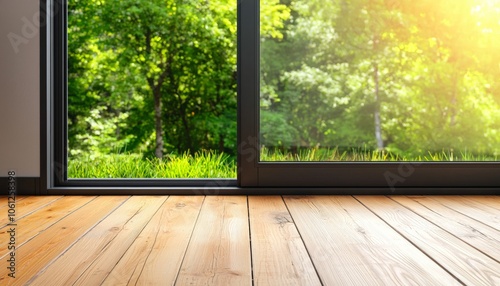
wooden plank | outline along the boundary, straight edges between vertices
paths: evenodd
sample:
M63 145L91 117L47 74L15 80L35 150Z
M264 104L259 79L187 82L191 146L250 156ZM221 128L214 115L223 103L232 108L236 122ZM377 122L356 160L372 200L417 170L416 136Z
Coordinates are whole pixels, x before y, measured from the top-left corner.
M31 196L23 200L15 202L17 203L15 208L16 214L15 218L18 220L47 205L53 202L62 198L62 196ZM6 214L0 217L0 227L4 227L9 223L8 218Z
M500 212L500 196L492 196L494 195L486 196L474 196L470 195L468 196L461 196L463 199L475 202L476 204L485 205L495 209Z
M249 211L253 262L254 284L257 285L289 286L294 285L322 285L301 238L289 213L285 205L281 196L249 196Z
M490 226L496 229L496 230L500 230L500 211L494 208L487 205L468 200L463 197L457 196L434 196L433 199L446 206L457 211L474 219Z
M153 216L161 205L166 200L165 196L135 196L129 199L89 231L59 257L35 276L30 282L39 285L100 285L119 260Z
M500 231L494 229L454 210L446 207L434 200L428 197L414 197L410 198L403 196L393 196L390 198L405 206L421 216L457 237L487 255L500 262L500 253L499 249L500 243Z
M298 228L320 277L324 285L459 285L458 281L451 276L438 265L407 241L351 196L286 196L285 202Z
M51 226L64 217L70 214L90 201L96 198L91 196L66 196L47 205L17 221L16 246L19 247L25 243L51 227ZM8 253L8 248L0 248L0 259L4 258ZM8 226L0 228L0 237L5 237L7 234Z
M448 232L428 221L405 207L386 197L360 196L359 200L409 240L453 275L466 285L500 285L500 264L496 261L480 252Z
M247 200L245 196L207 196L204 202L183 262L180 273L176 281L176 285L236 285L243 286L252 284L251 277L251 264L248 217Z
M0 211L4 209L8 208L8 196L0 196ZM29 196L16 196L16 203L17 203L27 198Z
M15 279L6 279L8 269L5 267L0 267L0 285L24 285L32 277L47 265L51 261L62 253L89 229L128 198L124 196L111 196L109 197L99 197L84 206L58 222L51 226L49 230L42 233L34 239L29 241L17 249L16 254L18 261L15 272L19 274ZM51 283L50 285L57 285Z
M108 276L104 281L102 285L173 285L179 271L186 249L203 202L204 196L170 196L148 224Z
M6 203L9 196L7 195L0 195L0 203ZM18 195L20 196L15 196L17 201L19 201L28 197L29 197L31 196L23 195Z

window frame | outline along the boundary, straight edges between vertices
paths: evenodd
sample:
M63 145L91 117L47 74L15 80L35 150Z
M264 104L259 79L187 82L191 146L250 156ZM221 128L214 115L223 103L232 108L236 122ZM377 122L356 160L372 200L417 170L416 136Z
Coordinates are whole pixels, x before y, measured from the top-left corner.
M218 190L231 189L237 186L237 179L146 179L68 179L67 172L68 161L67 152L67 109L68 105L67 74L67 0L41 0L41 12L45 14L43 18L47 20L42 36L44 44L41 40L41 51L45 67L41 69L44 75L43 80L46 84L42 98L47 104L42 110L47 110L43 113L50 115L45 118L46 126L42 132L47 138L47 157L42 164L42 169L51 171L42 173L47 173L47 179L43 184L50 193L82 191L86 189L99 192L114 193L121 190L126 193L130 191L134 192L140 189L149 189L149 192L172 192L191 194L195 189L199 194L201 189L206 194Z
M456 163L434 162L357 162L353 163L339 162L259 162L259 116L260 102L259 98L260 80L259 68L260 50L259 13L260 5L258 0L237 0L238 31L237 35L238 79L237 165L238 171L237 179L67 179L67 78L67 0L40 0L40 6L42 15L40 48L41 58L40 66L41 76L41 194L202 194L206 195L229 194L497 194L500 183L500 162L468 162Z
M244 187L298 187L387 189L384 193L404 193L410 189L429 188L435 189L434 193L448 193L447 189L469 188L484 191L489 188L500 186L500 162L351 162L265 162L259 161L259 126L260 100L259 96L260 78L260 54L259 1L242 1L242 10L246 12L241 15L242 23L240 27L240 49L245 57L241 57L238 68L241 70L239 91L241 131L240 141L247 146L254 146L252 150L239 149L239 161L243 169L240 185ZM246 140L252 143L245 144Z

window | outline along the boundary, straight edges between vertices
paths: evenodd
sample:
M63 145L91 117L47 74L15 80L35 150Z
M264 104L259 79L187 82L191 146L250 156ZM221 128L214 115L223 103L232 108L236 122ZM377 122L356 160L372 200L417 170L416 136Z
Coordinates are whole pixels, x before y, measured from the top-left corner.
M258 23L243 25L241 49L248 49L241 53L251 58L247 61L242 56L242 74L241 100L242 138L254 138L255 152L246 152L242 148L240 163L243 167L242 186L291 187L365 187L375 189L415 188L417 194L421 187L443 188L448 187L489 187L497 185L499 136L483 138L486 134L497 133L498 124L479 124L469 121L473 113L499 113L499 90L480 93L469 80L476 75L470 65L460 70L460 63L429 65L422 56L418 59L404 58L423 52L415 42L426 41L428 47L451 63L450 48L433 46L432 40L437 41L440 32L453 45L464 39L454 25L478 24L479 19L486 25L484 14L474 15L478 11L488 11L493 31L471 27L466 31L479 37L476 45L490 51L482 60L491 64L491 58L498 58L498 53L492 52L499 43L492 40L500 30L498 23L494 23L500 3L492 1L459 5L456 9L447 9L447 1L437 1L433 4L416 2L397 4L387 1L332 1L327 3L312 1L294 1L290 6L289 30L274 38L265 34L266 24L260 23L261 34L254 32L260 28ZM425 151L410 158L397 158L397 152L392 152L384 143L398 139L383 136L422 136L414 130L421 126L415 120L427 121L431 127L428 134L443 132L443 126L433 120L442 119L439 113L435 117L424 115L409 123L401 120L408 119L391 113L404 112L406 108L415 108L417 112L426 113L421 106L409 106L404 99L412 94L403 88L415 89L415 85L402 86L402 82L410 76L422 76L416 69L453 69L462 75L447 75L450 82L459 77L463 83L461 92L472 101L490 101L489 108L480 107L470 108L459 117L468 124L477 124L472 128L466 127L456 128L459 136L451 138L450 132L444 139L449 141L466 139L474 143L483 142L488 155L466 158L466 148L454 151L465 156L452 163L452 148L434 160L433 153L421 143L405 148L412 149L415 145ZM266 22L265 7L260 7L254 2L245 2L248 15L242 22L252 22L261 11L261 20ZM434 31L427 19L411 19L412 13L415 18L432 13L445 23L442 28L446 31ZM433 96L441 86L434 81L440 78L427 76L431 80L419 86ZM491 66L484 76L489 78L488 82L477 79L476 84L494 85L497 68ZM333 159L309 156L314 151L327 153L329 149L340 154ZM298 151L294 157L280 156L280 149L286 149L288 143ZM403 66L413 61L412 69L398 73L404 78L398 82L395 66ZM457 111L447 110L445 105L443 112L447 111L450 125L456 124ZM398 97L384 106L377 102L383 96ZM396 132L386 129L407 126L408 131ZM457 102L451 89L450 108ZM364 142L370 143L367 154L363 154ZM371 95L372 100L360 100L356 97ZM391 147L396 151L404 144L393 143ZM269 71L273 64L276 70L285 71L278 74ZM342 159L343 153L347 157L358 155L358 159ZM471 149L481 149L480 144L470 144ZM388 162L385 156L395 156L394 162ZM459 47L455 47L460 53L470 53ZM447 23L451 18L460 23ZM412 97L422 101L417 93ZM372 142L362 140L366 135ZM483 71L486 66L476 65ZM451 15L439 15L446 11ZM439 34L423 34L432 31ZM453 13L463 16L454 18ZM438 144L439 149L448 147ZM398 111L396 105L403 105ZM318 146L326 146L322 151Z
M118 1L110 0L97 2L68 0L67 25L68 103L67 112L68 178L236 178L236 115L237 111L236 72L236 7L232 0L174 0Z
M489 19L480 13L499 13L500 3L493 1L470 1L450 12L441 23L449 42L445 43L423 25L433 24L418 18L427 13L438 13L447 0L435 1L436 6L422 7L423 2L395 4L389 1L353 1L348 5L341 1L333 1L324 5L315 1L263 1L246 0L233 3L238 7L238 63L237 180L225 179L67 179L68 110L67 99L67 19L65 2L47 1L54 4L54 12L47 38L49 55L47 64L52 80L48 107L53 117L48 129L54 131L49 146L53 146L50 156L49 186L62 188L91 187L109 190L130 187L146 187L159 191L163 189L178 192L191 188L218 189L217 193L245 193L263 190L285 193L368 193L372 194L425 193L470 192L493 193L500 182L498 158L499 145L499 90L489 78L499 72L495 66L488 67L470 63L463 69L459 69L463 63L454 61L452 48L457 44L452 23L445 22L455 13L479 13L460 25L482 24L476 45L461 50L460 59L491 63L499 55L495 53L500 25L486 20L479 23L477 19ZM423 141L406 143L437 131L444 113L450 126L460 126L455 133L447 133L440 142L450 142L463 149L443 144L432 147L424 146ZM440 106L441 98L432 104L422 98L436 95L439 88L444 88L448 102ZM445 81L456 82L454 91L449 85L438 85L430 73L446 75ZM491 120L473 124L466 119L473 115L483 116L487 112ZM479 47L486 48L483 59L470 52ZM431 67L429 54L438 57ZM431 108L439 109L442 116L431 113ZM417 78L427 74L427 81L423 83ZM447 74L448 69L459 74ZM466 94L459 101L458 94ZM459 134L454 139L448 134ZM463 109L472 104L475 108ZM413 111L410 117L404 114Z

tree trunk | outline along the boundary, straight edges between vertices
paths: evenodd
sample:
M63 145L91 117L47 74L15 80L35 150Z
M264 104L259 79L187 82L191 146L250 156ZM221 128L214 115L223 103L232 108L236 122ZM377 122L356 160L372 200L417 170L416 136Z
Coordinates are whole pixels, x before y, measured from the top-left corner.
M162 121L162 114L161 97L160 86L156 86L158 87L153 90L154 95L154 99L155 121L155 135L156 139L155 155L158 159L163 157L163 149L164 141L163 143Z
M219 152L222 153L224 152L225 147L224 140L224 136L221 134L219 134L219 143L218 141L219 148Z
M379 86L379 74L378 67L377 63L374 63L373 79L374 81L374 95L375 99L374 108L374 118L375 132L375 136L377 144L377 148L378 150L382 150L384 149L384 145L382 137L381 119L380 112L380 100L379 91L380 93Z
M170 68L171 60L165 64L163 73L159 76L158 81L156 85L153 77L148 78L148 82L151 89L153 93L154 100L155 124L155 155L158 159L163 157L163 146L164 148L163 134L162 117L161 88L163 85L165 79L170 72Z
M161 94L161 87L163 83L163 74L162 74L159 81L157 85L154 84L154 80L152 77L148 79L149 84L153 94L154 100L154 107L155 129L155 156L158 158L163 158L163 148L164 144L163 139L162 113Z
M191 136L190 132L191 132L189 124L189 122L186 116L186 112L184 108L182 109L183 113L181 116L182 123L184 128L184 138L186 145L185 145L187 149L191 152L194 150L193 143L192 139L191 141Z
M158 159L163 157L163 148L164 144L163 139L162 116L161 92L161 88L164 80L168 72L166 67L164 71L160 76L156 85L153 77L147 77L148 84L153 94L154 99L155 125L155 155ZM146 52L149 56L151 53L151 31L148 29L146 33Z

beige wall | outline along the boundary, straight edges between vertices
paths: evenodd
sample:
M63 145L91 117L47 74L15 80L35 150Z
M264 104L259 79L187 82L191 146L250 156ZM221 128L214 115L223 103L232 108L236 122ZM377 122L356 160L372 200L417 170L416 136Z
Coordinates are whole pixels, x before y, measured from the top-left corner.
M39 1L27 0L0 0L0 177L7 177L7 170L14 169L19 177L38 177L40 173L39 162L40 161L39 97Z

